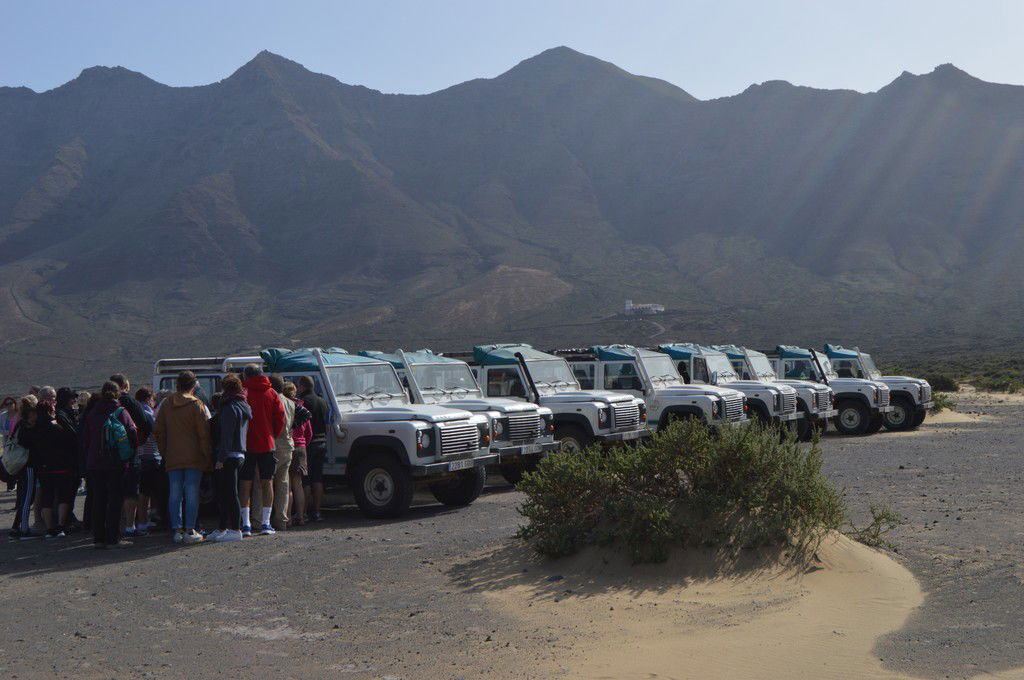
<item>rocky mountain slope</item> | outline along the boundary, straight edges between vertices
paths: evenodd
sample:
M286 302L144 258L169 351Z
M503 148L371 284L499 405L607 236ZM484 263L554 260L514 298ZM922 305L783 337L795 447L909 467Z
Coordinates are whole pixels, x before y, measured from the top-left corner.
M522 339L543 345L612 340L734 340L751 344L836 339L898 354L1020 337L1023 266L1024 87L984 83L948 64L920 77L906 73L877 92L823 91L768 81L732 97L701 102L678 88L562 47L546 51L495 78L474 80L425 96L390 95L346 84L265 51L222 82L174 89L122 68L95 67L50 92L0 87L0 383L13 389L30 380L93 382L119 367L141 376L158 356L226 352L264 344L326 343L357 348L423 344L457 349L479 340ZM653 321L630 320L619 314L624 299L664 303L671 312Z

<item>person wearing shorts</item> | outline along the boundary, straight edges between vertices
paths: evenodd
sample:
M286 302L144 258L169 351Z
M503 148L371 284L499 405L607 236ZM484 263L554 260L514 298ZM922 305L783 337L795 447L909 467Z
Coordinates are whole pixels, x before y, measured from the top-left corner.
M328 414L326 403L315 391L315 385L311 376L302 376L298 383L298 394L311 414L312 437L307 443L307 460L308 472L303 481L305 493L310 509L310 520L321 521L320 509L324 493L323 472L327 454L326 433Z
M239 476L243 536L252 536L250 505L253 483L258 473L261 487L262 512L260 534L272 535L276 532L271 524L274 494L273 481L277 463L275 442L285 426L285 409L269 379L263 375L262 368L256 364L247 364L243 370L246 400L252 410L252 418L247 429L245 458Z
M292 399L295 405L296 417L294 421L292 430L293 448L292 461L289 471L292 502L290 513L292 525L302 525L306 524L305 505L306 501L303 485L304 477L308 476L307 445L312 436L311 415L301 399L296 399L297 389L295 384L288 382L284 384L284 393L287 398Z

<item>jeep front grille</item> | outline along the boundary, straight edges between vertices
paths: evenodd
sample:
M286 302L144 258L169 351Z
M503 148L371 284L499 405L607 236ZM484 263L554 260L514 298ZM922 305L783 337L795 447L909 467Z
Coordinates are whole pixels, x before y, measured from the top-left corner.
M636 404L621 405L613 404L611 408L612 414L612 428L617 430L625 428L636 429L639 425L639 408Z
M879 391L879 405L883 407L889 405L890 401L890 391L888 387L881 387Z
M725 412L724 416L726 420L731 421L740 420L744 417L743 404L744 399L742 395L736 395L734 396L728 396L723 398L724 402Z
M796 393L782 394L782 413L787 414L796 412Z
M930 401L932 398L932 389L929 383L929 385L924 386L923 391L923 401L926 402Z
M440 455L445 456L459 456L469 453L473 453L479 449L480 430L475 424L458 424L440 428Z
M831 409L831 399L828 390L816 391L816 411L825 411Z
M533 440L537 438L541 435L541 419L538 413L518 415L510 415L508 418L508 424L507 439L516 441L521 440Z

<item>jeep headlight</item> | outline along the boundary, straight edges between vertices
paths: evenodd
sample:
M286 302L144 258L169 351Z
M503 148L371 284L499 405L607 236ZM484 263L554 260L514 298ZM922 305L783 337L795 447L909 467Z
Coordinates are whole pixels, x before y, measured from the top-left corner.
M494 435L495 438L499 438L503 435L506 430L506 426L505 419L495 419L493 427Z
M781 393L776 392L773 397L774 410L778 411L781 407Z
M647 411L645 403L642 403L638 405L639 411L639 419L641 423L647 423Z
M873 388L873 399L875 403L879 403L880 394L880 390L876 387L877 388Z
M720 418L723 411L723 400L720 398L716 398L713 403L712 412L713 418Z
M611 419L611 407L606 407L598 409L598 425L601 427L608 427Z
M555 427L554 426L553 418L553 414L547 414L543 416L544 428L548 431L554 431Z
M417 447L421 450L426 450L430 449L432 442L430 431L426 430L419 430L417 433Z

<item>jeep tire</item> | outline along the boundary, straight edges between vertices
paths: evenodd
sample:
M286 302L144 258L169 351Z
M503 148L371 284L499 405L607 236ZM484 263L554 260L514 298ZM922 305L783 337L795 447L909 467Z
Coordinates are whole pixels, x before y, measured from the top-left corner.
M561 443L560 451L571 453L582 451L591 443L591 438L585 433L583 429L577 426L569 424L556 425L554 435L554 439Z
M892 401L893 410L884 415L884 426L891 431L902 431L911 429L915 427L916 417L916 413L915 406L911 399L903 396Z
M447 506L460 507L468 506L479 497L483 490L486 478L486 470L481 466L455 473L453 478L439 481L430 485L430 491L439 502Z
M350 477L350 484L357 504L365 516L376 519L394 518L400 516L410 507L415 486L409 470L400 464L390 452L375 451L359 458Z
M915 414L913 427L916 428L923 424L926 418L927 410L922 408L918 411Z
M871 416L866 434L874 434L882 429L884 422L883 414L878 414Z
M857 399L846 399L839 402L837 406L838 413L834 418L834 423L839 433L846 435L863 435L867 433L871 423L871 414L867 406Z

